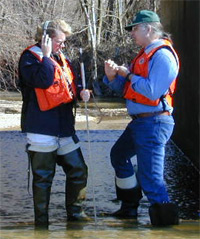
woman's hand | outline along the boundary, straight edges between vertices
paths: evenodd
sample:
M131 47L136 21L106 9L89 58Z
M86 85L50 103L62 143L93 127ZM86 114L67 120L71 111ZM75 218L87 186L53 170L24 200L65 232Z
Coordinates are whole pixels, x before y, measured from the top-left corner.
M44 35L42 37L41 45L41 49L43 53L43 56L50 57L50 55L52 51L52 41L48 34Z
M118 72L118 65L113 61L109 59L108 61L105 61L105 73L109 81L115 80L114 79L116 76Z
M88 89L84 89L80 92L80 96L84 102L85 102L89 101L90 97L90 91Z

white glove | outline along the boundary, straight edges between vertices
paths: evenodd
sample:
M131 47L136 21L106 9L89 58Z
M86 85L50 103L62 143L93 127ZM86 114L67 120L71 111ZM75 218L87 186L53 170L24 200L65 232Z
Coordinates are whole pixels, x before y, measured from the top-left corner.
M88 89L84 89L80 92L80 96L84 102L85 102L89 101L90 97L90 91Z

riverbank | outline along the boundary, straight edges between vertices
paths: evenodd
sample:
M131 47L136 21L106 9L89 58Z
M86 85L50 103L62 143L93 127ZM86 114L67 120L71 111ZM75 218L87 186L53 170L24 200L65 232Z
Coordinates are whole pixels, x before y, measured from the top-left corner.
M78 106L76 112L76 124L75 126L76 130L82 130L87 129L86 120L86 111L89 116L88 118L89 122L89 129L94 130L98 130L117 129L119 130L124 129L130 120L130 118L127 113L124 101L119 99L112 99L112 100L104 98L102 99L91 99L87 104L87 110L85 110L85 106L83 102L78 102ZM21 95L18 93L0 92L0 131L11 130L20 130L20 120L21 108L22 104Z

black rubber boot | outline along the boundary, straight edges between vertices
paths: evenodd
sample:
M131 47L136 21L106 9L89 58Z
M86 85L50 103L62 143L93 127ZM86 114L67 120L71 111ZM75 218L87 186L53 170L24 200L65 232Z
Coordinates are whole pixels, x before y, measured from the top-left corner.
M58 155L58 157L57 161L58 165L62 166L67 178L66 183L66 202L67 218L69 221L86 220L88 219L84 212L82 208L82 203L85 198L86 194L85 190L87 182L88 171L87 166L84 161L84 159L81 151L80 148L77 149L65 155Z
M122 201L121 208L117 211L111 215L120 218L133 218L133 219L137 218L137 209L139 205L139 202L142 197L141 187L137 186L131 189L122 189L116 186L116 189L117 199Z
M31 161L31 165L33 177L33 184L32 182L33 190L34 211L35 217L35 226L38 227L44 227L44 228L48 227L49 222L48 217L48 209L50 197L51 187L53 178L55 174L56 156L56 151L52 152L38 152L28 151L29 157Z
M151 205L149 209L149 212L151 223L154 226L162 226L177 225L179 224L178 209L177 205L173 203L162 203L164 204L158 203L154 203L156 204Z
M124 218L124 219L128 218L132 218L133 219L137 218L137 209L139 205L139 204L130 203L124 202L122 200L121 208L112 214L112 216L119 218Z

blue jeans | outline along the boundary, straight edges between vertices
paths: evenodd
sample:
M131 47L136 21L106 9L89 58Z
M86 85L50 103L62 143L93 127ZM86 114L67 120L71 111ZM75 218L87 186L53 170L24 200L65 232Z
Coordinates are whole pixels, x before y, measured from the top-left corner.
M164 176L164 166L165 150L165 146L171 135L173 131L174 125L174 121L172 116L158 115L157 116L147 117L137 119L130 122L127 127L123 133L112 148L111 151L111 161L112 165L115 169L116 177L123 180L129 179L130 184L130 178L134 175L134 171L133 166L131 162L131 158L135 155L137 156L137 162L138 166L137 177L138 182L148 199L151 204L158 203L169 202L169 198L167 193L163 176Z

